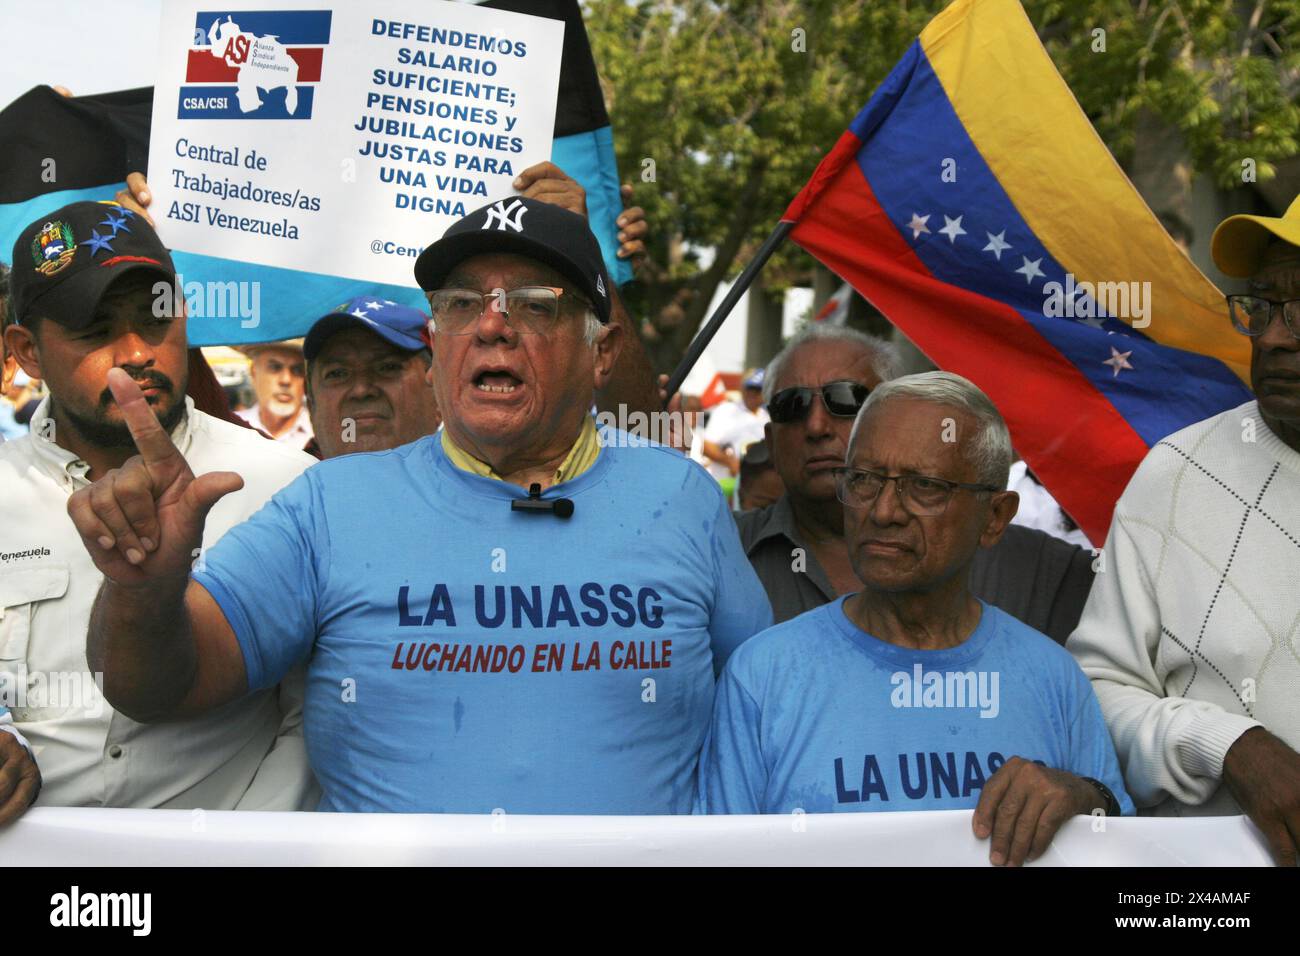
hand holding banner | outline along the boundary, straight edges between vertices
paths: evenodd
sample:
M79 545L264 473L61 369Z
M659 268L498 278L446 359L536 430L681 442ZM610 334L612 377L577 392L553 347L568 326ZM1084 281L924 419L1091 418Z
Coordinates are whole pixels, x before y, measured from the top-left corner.
M252 8L215 11L194 0L164 6L150 153L151 208L163 240L178 250L371 282L411 286L413 259L453 221L493 199L511 195L513 178L524 168L550 158L564 24L557 21L462 4L403 0L322 9L314 0L279 0L274 11Z

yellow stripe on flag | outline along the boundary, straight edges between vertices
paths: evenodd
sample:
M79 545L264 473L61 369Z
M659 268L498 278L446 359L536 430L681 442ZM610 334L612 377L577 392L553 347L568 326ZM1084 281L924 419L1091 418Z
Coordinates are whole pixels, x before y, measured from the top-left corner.
M1142 333L1163 344L1216 357L1249 384L1250 342L1232 330L1222 294L1168 235L1100 139L1044 49L1018 0L956 0L929 24L919 37L923 50L972 141L1023 218L1057 262L1079 282L1150 282L1150 325Z

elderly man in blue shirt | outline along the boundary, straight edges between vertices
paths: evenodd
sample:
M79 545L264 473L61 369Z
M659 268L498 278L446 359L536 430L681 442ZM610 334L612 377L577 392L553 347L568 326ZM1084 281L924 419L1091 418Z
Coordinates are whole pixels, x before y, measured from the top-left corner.
M1133 813L1111 741L1089 682L1068 652L1047 637L971 594L968 578L976 551L994 545L1016 513L1017 495L1005 489L1012 456L1008 430L996 408L971 382L950 373L934 372L891 380L874 388L858 414L847 450L847 464L835 472L851 563L864 588L772 628L738 648L719 683L713 723L701 757L697 810L709 813L760 813L972 809L974 834L990 840L991 863L1017 865L1042 854L1061 824L1075 813Z
M450 228L416 263L416 278L430 299L434 388L444 430L385 452L336 456L315 466L209 551L191 577L191 556L209 506L240 484L235 474L191 475L129 380L113 375L109 382L141 455L73 499L69 511L106 580L90 624L86 653L115 706L141 720L179 720L274 683L296 661L309 661L304 731L326 811L366 811L655 814L690 812L699 746L707 729L716 672L736 645L772 622L767 599L740 547L733 520L716 485L702 469L673 451L594 426L593 393L607 384L621 345L622 326L610 323L613 288L583 217L537 199L516 196L483 206Z

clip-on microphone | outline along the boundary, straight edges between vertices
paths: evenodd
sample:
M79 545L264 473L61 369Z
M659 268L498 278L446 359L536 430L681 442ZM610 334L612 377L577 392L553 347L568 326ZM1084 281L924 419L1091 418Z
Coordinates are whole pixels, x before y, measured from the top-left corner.
M541 499L541 487L539 483L532 483L529 490L527 499L513 499L511 503L511 511L518 511L550 513L560 518L568 519L574 512L574 503L568 498Z

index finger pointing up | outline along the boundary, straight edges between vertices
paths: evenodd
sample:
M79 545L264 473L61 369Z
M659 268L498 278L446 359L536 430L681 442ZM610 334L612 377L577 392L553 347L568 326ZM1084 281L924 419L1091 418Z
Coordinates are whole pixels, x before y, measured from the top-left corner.
M178 456L178 451L137 385L125 371L119 368L111 368L107 377L109 389L118 405L135 444L146 465L162 464Z

